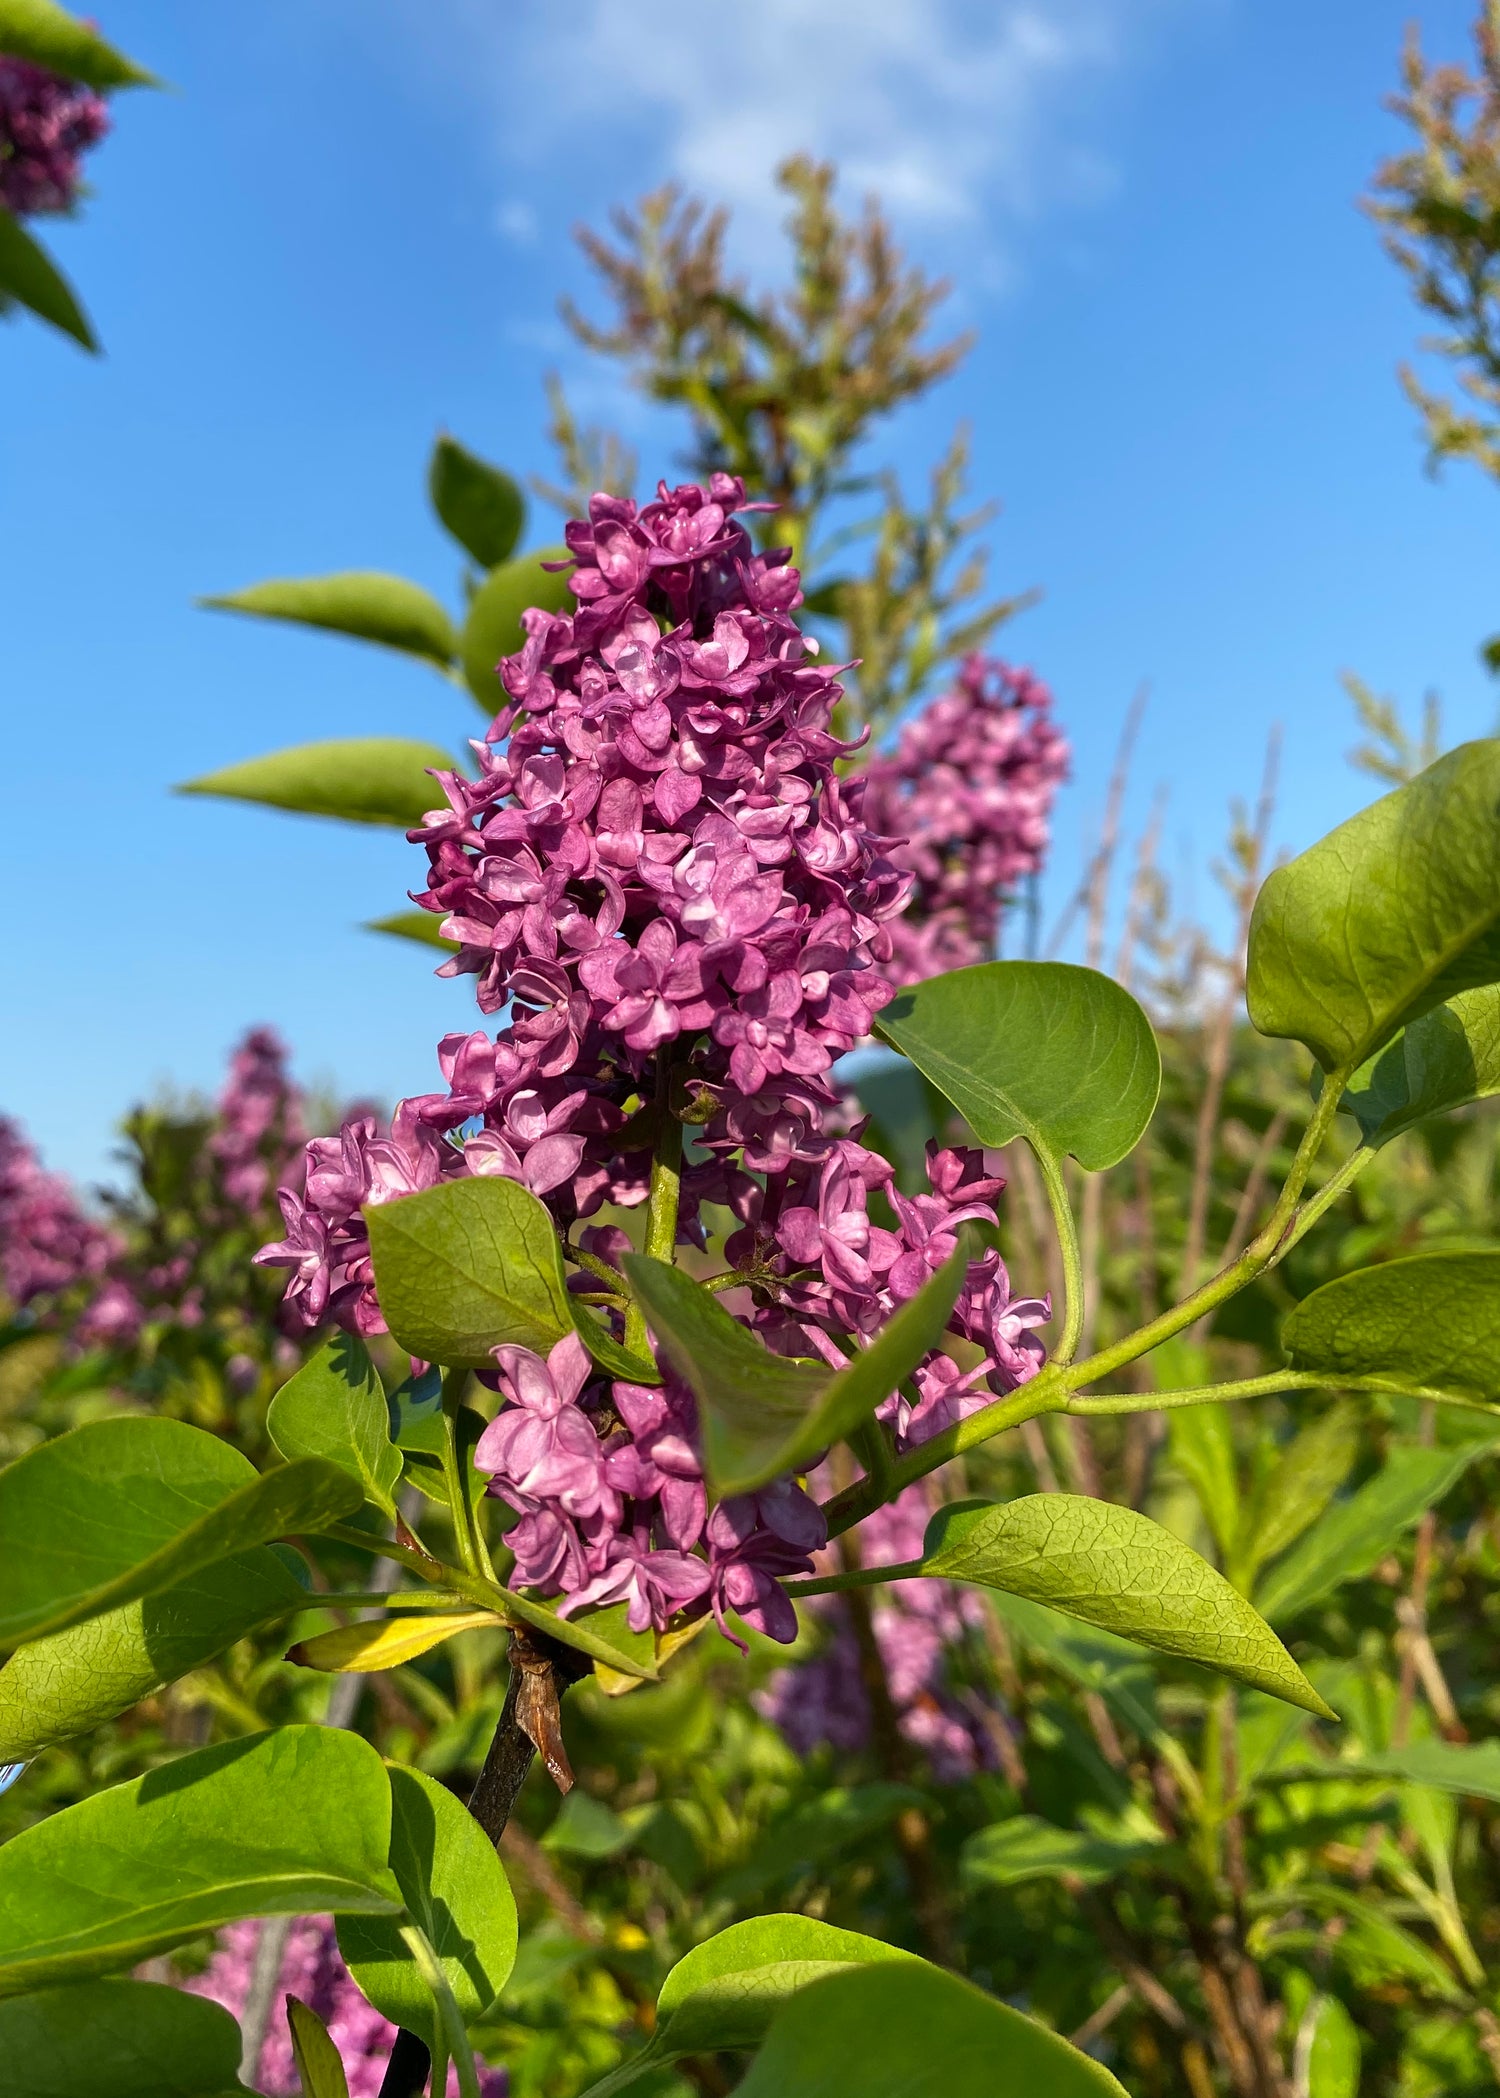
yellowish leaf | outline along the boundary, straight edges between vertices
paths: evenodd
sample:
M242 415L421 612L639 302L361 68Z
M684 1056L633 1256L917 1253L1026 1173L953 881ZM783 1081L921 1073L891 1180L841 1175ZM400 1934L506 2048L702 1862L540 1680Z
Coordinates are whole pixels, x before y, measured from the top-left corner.
M463 1631L484 1628L504 1630L504 1619L486 1610L449 1614L424 1612L351 1625L322 1633L291 1648L286 1658L300 1665L326 1672L368 1672L388 1670L412 1661Z

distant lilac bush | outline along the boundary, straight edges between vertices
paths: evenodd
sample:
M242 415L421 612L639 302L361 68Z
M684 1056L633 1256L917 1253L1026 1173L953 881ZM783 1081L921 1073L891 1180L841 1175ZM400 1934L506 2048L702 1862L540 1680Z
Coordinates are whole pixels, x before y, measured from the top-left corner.
M25 60L0 54L0 202L17 217L65 213L74 206L81 183L81 157L105 136L111 126L108 105L94 90Z
M0 1286L15 1308L24 1311L39 1303L101 1282L110 1264L123 1250L121 1240L82 1210L65 1178L47 1171L15 1121L0 1117Z

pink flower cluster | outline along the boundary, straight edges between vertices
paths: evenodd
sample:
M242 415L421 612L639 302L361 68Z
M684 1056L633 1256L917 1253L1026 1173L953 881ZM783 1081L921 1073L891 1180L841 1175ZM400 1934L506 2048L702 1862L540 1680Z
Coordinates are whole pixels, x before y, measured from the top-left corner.
M1069 769L1069 745L1051 717L1051 692L1029 672L976 654L963 663L955 689L930 704L903 729L893 752L873 756L866 770L866 817L875 827L904 838L892 857L915 878L910 903L895 928L892 973L902 985L994 957L1002 910L1017 881L1040 867L1047 846L1050 806Z
M0 1285L14 1307L25 1310L38 1299L62 1295L81 1285L97 1286L121 1247L114 1234L84 1214L65 1179L47 1171L15 1122L0 1116Z
M80 182L80 157L107 133L110 121L106 102L92 90L20 58L0 55L0 203L16 217L65 212L74 204Z
M274 2005L257 2067L251 2073L252 2087L271 2098L299 2098L302 2089L286 2020L285 1999L290 1993L306 2004L322 2019L343 2061L350 2098L377 2098L397 2031L364 1998L341 1959L332 1923L324 1918L298 1918L291 1927L278 1980ZM244 2013L264 1922L248 1921L229 1926L220 1937L218 1950L204 1972L184 1983L188 1990L222 2005L238 2018ZM509 2082L503 2070L480 2069L481 2098L504 2098ZM450 2069L447 2098L457 2098L457 2079Z
M926 1756L939 1782L956 1782L994 1764L993 1743L982 1707L976 1712L949 1680L949 1654L985 1622L982 1597L946 1582L923 1579L877 1589L870 1618L886 1684L903 1736ZM869 1693L861 1673L858 1645L842 1599L831 1595L807 1605L828 1633L823 1648L812 1660L778 1671L755 1702L801 1756L824 1743L845 1755L867 1747L872 1733ZM918 1482L861 1525L861 1548L866 1564L902 1564L919 1558L932 1503L926 1482Z
M499 666L507 698L478 753L479 778L439 775L447 801L412 834L430 860L423 902L460 950L438 973L475 976L480 1010L506 1013L498 1033L451 1034L438 1047L446 1091L403 1101L387 1132L365 1117L308 1146L305 1187L281 1191L286 1235L256 1258L290 1270L287 1299L309 1326L331 1318L366 1335L383 1330L361 1209L462 1174L500 1173L530 1187L566 1234L607 1202L627 1210L645 1201L655 1135L673 1114L693 1132L682 1166L679 1238L704 1244L706 1203L731 1213L726 1255L745 1285L722 1299L775 1349L843 1362L840 1339L872 1332L952 1254L963 1222L993 1222L1000 1183L977 1152L930 1151L928 1193L901 1195L885 1160L839 1130L846 1112L830 1072L892 996L892 931L913 880L864 820L865 783L839 779L834 763L851 749L829 726L842 687L815 663L790 613L802 600L785 553L756 554L734 512L747 507L740 482L718 474L708 488L661 486L651 505L595 496L588 521L569 526L575 614L526 613L526 646ZM728 1611L780 1640L796 1634L781 1578L807 1570L826 1532L820 1511L790 1479L706 1512L692 1396L680 1385L609 1384L570 1338L543 1360L521 1349L497 1349L501 1408L476 1457L519 1520L508 1534L519 1584L565 1598L566 1611L623 1600L636 1630L710 1608L726 1633ZM887 1410L899 1440L914 1443L1036 1372L1046 1303L1013 1300L997 1253L972 1263L952 1330L978 1346L970 1367L935 1353ZM631 1243L617 1224L586 1229L578 1250L612 1263Z
M300 1092L288 1075L286 1046L272 1028L258 1027L250 1029L232 1053L227 1081L217 1103L216 1126L208 1143L224 1197L229 1207L244 1212L257 1212L265 1203L274 1183L295 1171L306 1136Z

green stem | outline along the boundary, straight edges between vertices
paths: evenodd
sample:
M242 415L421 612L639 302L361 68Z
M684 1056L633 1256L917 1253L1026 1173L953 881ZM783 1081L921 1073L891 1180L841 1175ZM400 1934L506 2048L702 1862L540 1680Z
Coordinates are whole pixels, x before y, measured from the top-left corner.
M400 1925L400 1934L436 2003L444 2038L458 2076L461 2098L480 2098L477 2069L462 2018L441 1964L428 1938L416 1923Z
M879 1585L898 1580L919 1577L923 1572L923 1563L918 1560L895 1565L852 1569L833 1575L805 1579L800 1581L788 1580L781 1584L785 1593L796 1599Z
M457 1548L466 1573L477 1576L480 1572L472 1507L467 1493L457 1436L457 1421L462 1395L469 1376L468 1369L451 1369L444 1373L443 1384L444 1433L441 1460Z
M1290 1227L1267 1264L1268 1268L1277 1265L1321 1218L1376 1157L1376 1150L1362 1144L1330 1177L1323 1187L1299 1209Z
M676 1245L684 1128L670 1109L671 1071L666 1050L658 1052L656 1080L657 1130L651 1167L644 1250L646 1255L671 1265ZM631 1302L625 1317L624 1347L640 1356L648 1353L645 1312L638 1303Z
M1085 1306L1082 1263L1076 1226L1061 1163L1040 1147L1034 1146L1057 1236L1061 1258L1064 1295L1063 1322L1060 1338L1049 1359L1061 1368L1072 1362L1083 1328Z

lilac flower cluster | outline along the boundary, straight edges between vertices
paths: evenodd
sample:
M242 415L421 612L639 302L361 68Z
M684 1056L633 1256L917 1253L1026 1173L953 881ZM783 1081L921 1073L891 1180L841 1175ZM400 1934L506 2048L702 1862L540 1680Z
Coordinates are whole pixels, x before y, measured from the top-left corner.
M291 1927L278 1978L273 2010L251 2086L269 2098L298 2098L302 2090L285 2015L286 1995L297 1997L321 2018L342 2058L351 2098L377 2098L397 2030L370 2005L352 1979L340 1955L332 1923L327 1918L298 1918ZM208 1967L183 1985L190 1991L220 2004L238 2018L244 2014L264 1922L248 1921L228 1926ZM505 2098L509 2083L504 2071L480 2067L481 2098ZM457 2075L450 2069L446 2098L457 2098Z
M428 886L417 896L460 950L438 973L475 976L480 1010L507 1013L498 1033L451 1034L438 1047L446 1091L403 1101L387 1131L365 1117L308 1146L304 1188L282 1190L285 1238L256 1257L290 1271L286 1298L308 1326L330 1318L366 1335L383 1330L361 1209L466 1173L516 1178L546 1203L565 1236L608 1203L629 1211L646 1200L653 1146L671 1115L694 1131L681 1172L678 1238L706 1243L705 1205L730 1212L726 1256L743 1284L720 1299L774 1348L842 1363L841 1338L872 1332L953 1253L964 1221L991 1222L1000 1187L977 1152L931 1150L928 1193L909 1198L895 1189L890 1165L851 1134L831 1071L892 996L892 932L914 878L864 819L865 782L840 780L834 764L851 750L829 727L842 687L815 663L791 615L802 595L784 551L757 555L733 512L747 508L740 482L718 474L708 488L662 486L647 507L599 495L569 532L575 615L526 614L526 646L499 666L507 700L477 751L478 779L438 774L447 802L410 835L428 851ZM519 1520L507 1534L519 1584L564 1599L564 1611L623 1600L636 1630L709 1609L729 1637L728 1612L780 1640L796 1634L781 1578L807 1570L826 1532L819 1509L791 1479L706 1510L693 1397L668 1373L662 1386L607 1381L571 1337L542 1358L501 1347L493 1381L503 1403L475 1458ZM994 1252L972 1263L951 1327L971 1345L964 1365L936 1353L886 1409L898 1441L910 1445L1036 1372L1045 1302L1015 1301ZM577 1251L613 1264L631 1240L609 1222L584 1229Z
M66 211L74 204L80 183L80 156L106 135L110 120L105 100L88 88L20 58L0 55L0 204L18 218Z
M873 756L866 772L866 817L878 828L904 837L892 856L914 879L910 904L894 929L893 974L902 985L994 957L1003 904L1019 879L1039 867L1047 846L1050 805L1068 772L1069 746L1051 716L1051 692L1029 672L976 654L963 663L955 689L930 704L904 728L893 752Z
M208 1143L226 1204L234 1210L252 1214L263 1207L274 1183L296 1171L305 1139L301 1093L287 1074L288 1051L278 1035L267 1026L249 1029L231 1056L228 1078L217 1103L216 1127Z
M24 1311L38 1300L61 1296L81 1285L97 1286L121 1246L115 1235L83 1213L66 1180L47 1171L15 1122L0 1116L0 1286L13 1307Z
M993 1742L982 1712L969 1708L948 1682L951 1651L983 1625L985 1606L980 1596L946 1582L924 1579L878 1589L870 1618L887 1688L903 1736L927 1758L938 1782L956 1782L994 1764ZM841 1597L816 1598L807 1608L826 1630L825 1644L812 1659L778 1671L755 1702L798 1753L804 1756L823 1743L846 1755L867 1747L873 1733L869 1693L862 1676L858 1644ZM900 1564L918 1558L932 1505L926 1482L918 1482L866 1520L861 1529L862 1551L870 1564Z

